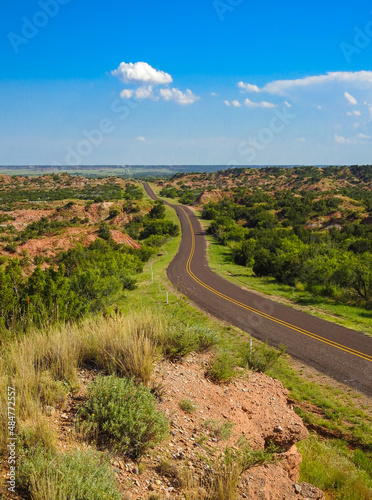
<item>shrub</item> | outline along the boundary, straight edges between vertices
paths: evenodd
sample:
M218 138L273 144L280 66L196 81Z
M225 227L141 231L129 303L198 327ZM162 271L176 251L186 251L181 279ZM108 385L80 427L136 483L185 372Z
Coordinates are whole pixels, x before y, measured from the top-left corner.
M40 446L31 449L19 459L18 472L18 485L34 500L52 500L71 499L100 500L104 497L108 500L120 500L121 496L109 464L102 455L92 451L76 451L63 454L57 454L45 451Z
M196 405L191 401L187 399L183 399L185 400L180 401L179 405L182 410L187 413L193 413L195 410L196 412Z
M227 440L230 438L234 424L232 422L226 421L227 422L212 420L208 420L204 422L203 426L211 432L213 433L214 437L218 440Z
M90 428L98 437L112 445L114 449L136 458L140 458L147 449L158 443L167 435L168 423L164 416L156 408L156 400L149 390L142 384L135 386L133 379L120 379L114 376L97 378L88 388L88 400L82 412L83 417Z
M256 342L251 354L249 343L245 343L241 350L241 366L247 367L251 370L255 372L259 372L264 373L276 363L280 357L284 354L286 350L285 346L281 345L279 350L268 346L266 342L257 344Z
M222 352L217 355L211 365L208 369L206 375L209 378L213 381L218 383L222 383L227 382L236 375L235 367L235 363L233 358L230 354L226 352Z
M211 330L207 328L187 326L183 328L178 325L177 327L169 328L162 341L162 349L167 358L174 359L185 356L192 352L203 351L208 349L217 343L217 335Z

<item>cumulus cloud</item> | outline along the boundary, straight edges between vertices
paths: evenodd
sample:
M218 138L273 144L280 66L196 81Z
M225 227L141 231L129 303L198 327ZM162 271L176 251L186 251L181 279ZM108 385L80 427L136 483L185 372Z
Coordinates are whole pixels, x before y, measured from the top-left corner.
M359 133L354 137L350 139L336 134L334 136L335 142L338 144L352 144L354 145L362 143L362 144L371 139L371 137L365 134L361 133Z
M334 137L335 142L338 144L350 144L351 142L350 140L345 138L345 137L335 134Z
M125 89L120 93L120 97L124 99L130 99L133 95L134 92L133 89Z
M162 71L159 71L152 67L147 63L144 62L130 63L121 62L119 66L116 70L111 71L111 75L118 77L123 83L144 84L167 84L173 81L171 75Z
M232 105L230 103L227 99L226 101L225 99L224 104L229 107L230 106Z
M159 90L160 97L167 101L173 101L177 103L183 105L187 105L193 103L200 98L193 93L188 88L185 93L175 88L170 89L168 88L163 88Z
M135 97L138 99L147 99L149 98L156 99L153 92L153 87L151 86L143 86L136 89L135 93Z
M238 81L238 87L248 92L259 92L260 90L258 86L256 85L254 85L240 81L239 83Z
M286 107L291 108L292 106L288 101L284 101L284 103Z
M347 115L348 116L361 116L361 112L356 110L352 112L348 112L346 113Z
M348 102L353 105L357 105L358 103L356 99L350 94L347 92L345 92L344 95Z
M145 137L141 136L139 136L138 135L137 140L143 142L146 140Z
M279 95L285 95L292 90L297 89L310 88L323 85L330 83L344 83L351 84L359 88L372 88L372 71L361 71L357 72L329 72L324 75L320 75L305 77L300 79L284 80L279 80L273 81L260 88L252 84L241 82L237 83L239 87L248 91L263 92Z
M244 102L244 105L251 108L272 108L276 107L276 105L272 103L264 101L258 102L253 102L247 98Z

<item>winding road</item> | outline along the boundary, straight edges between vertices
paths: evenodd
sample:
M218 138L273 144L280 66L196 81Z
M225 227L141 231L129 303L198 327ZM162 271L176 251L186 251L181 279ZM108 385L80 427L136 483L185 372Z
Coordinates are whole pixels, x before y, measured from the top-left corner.
M372 397L372 338L364 334L318 318L263 297L250 291L245 290L225 280L216 274L208 267L206 255L206 241L199 220L191 210L181 205L174 205L164 202L175 209L180 220L182 231L182 238L178 253L169 266L167 272L169 279L179 290L199 306L213 315L247 332L254 337L277 347L281 344L285 345L289 354L321 372ZM153 200L158 199L150 186L145 182L145 191Z

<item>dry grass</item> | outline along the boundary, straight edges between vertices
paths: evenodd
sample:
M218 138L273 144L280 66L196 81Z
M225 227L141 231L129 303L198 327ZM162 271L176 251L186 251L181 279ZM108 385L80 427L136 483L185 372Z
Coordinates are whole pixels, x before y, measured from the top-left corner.
M51 328L47 331L34 331L21 339L11 342L4 348L0 360L0 450L5 452L7 432L7 386L16 387L16 406L17 422L39 421L47 406L57 406L64 401L68 391L77 389L77 369L86 366L94 366L108 373L131 377L146 384L150 381L155 363L159 356L168 330L166 321L148 311L124 317L106 318L100 317L89 319L79 324Z

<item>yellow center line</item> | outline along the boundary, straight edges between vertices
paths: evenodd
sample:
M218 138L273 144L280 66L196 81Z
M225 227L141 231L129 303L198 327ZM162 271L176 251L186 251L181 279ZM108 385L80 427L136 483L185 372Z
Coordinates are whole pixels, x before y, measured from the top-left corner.
M338 343L325 338L284 321L262 312L256 309L234 299L216 290L199 279L191 270L191 264L195 250L195 236L191 220L184 208L180 206L179 207L183 212L187 219L190 228L192 241L191 250L187 261L186 268L187 273L199 284L206 289L222 298L262 317L312 338L316 340L329 345L338 349L354 355L368 361L372 361L372 356L363 353Z

